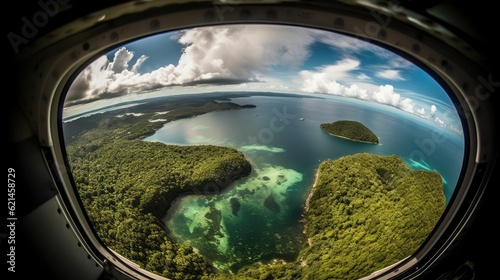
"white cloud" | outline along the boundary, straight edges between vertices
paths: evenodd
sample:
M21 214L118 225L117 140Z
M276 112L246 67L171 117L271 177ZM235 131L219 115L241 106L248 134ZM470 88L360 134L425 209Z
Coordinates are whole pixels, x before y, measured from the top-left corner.
M401 95L395 92L393 85L381 85L370 93L366 87L362 87L356 83L352 83L350 86L346 86L336 81L348 76L350 71L357 69L360 64L359 61L351 59L344 59L335 64L318 68L317 71L310 71L306 70L299 72L302 79L302 85L301 90L306 92L317 93L324 93L349 97L367 100L372 100L379 103L396 107L410 113L414 113L413 107L415 103L411 99L401 97ZM369 87L374 88L373 85Z
M187 46L176 67L175 74L178 80L174 82L181 84L189 82L219 78L240 80L240 81L253 79L256 73L267 70L271 66L279 65L291 68L297 67L309 56L308 45L314 40L305 29L294 29L290 27L235 26L231 27L212 27L191 29L183 33L179 42Z
M361 39L348 36L332 32L316 31L314 34L317 40L330 46L338 50L341 50L349 53L365 51L369 51L375 53L384 52L388 52L375 45Z
M435 116L437 109L435 105L432 105L430 110L431 116Z
M408 60L396 54L381 47L364 40L346 35L330 32L316 31L314 34L317 40L330 46L337 51L341 51L347 56L351 56L356 53L367 52L380 58L386 61L387 65L392 68L399 68L406 69L404 68L414 67L414 64Z
M116 73L119 73L127 69L128 69L128 62L132 59L134 55L133 52L128 51L126 48L122 47L117 51L115 53L113 61L109 64L108 69Z
M401 109L410 113L414 113L413 108L414 103L411 99L407 98L402 98L400 94L394 92L394 87L391 85L381 85L378 91L373 92L372 97L373 100L379 103L390 105Z
M148 57L144 55L142 55L142 56L138 58L136 62L133 66L131 71L135 73L139 72L138 71L138 70L142 64L142 63L148 59Z
M346 57L355 57L359 54L364 54L369 53L371 57L376 57L375 61L380 61L373 72L373 76L385 79L397 81L407 80L401 75L402 71L415 67L413 63L406 59L396 54L381 47L361 39L331 32L323 32L317 31L315 35L318 41L326 44L333 48L335 52L339 52ZM371 80L371 77L363 73L356 77L357 81L364 80ZM366 65L364 71L368 70L366 67L373 68Z
M105 90L109 81L110 76L114 73L106 69L109 64L108 59L104 56L99 58L92 63L88 66L76 77L71 86L68 92L66 99L68 101L73 101L83 99L92 99L103 93L103 89Z
M360 64L359 60L349 59L345 59L340 61L336 64L319 67L316 71L304 70L299 72L302 82L301 90L307 92L317 92L334 94L339 95L345 95L345 87L337 82L336 81L347 76L349 71L357 69Z
M424 108L421 108L417 110L416 113L421 116L425 116L425 112L426 113Z
M362 73L358 75L357 74L356 79L361 80L371 80L371 78L367 75L363 73Z
M235 86L231 86L231 89L235 87L241 90L248 91L266 91L283 92L296 91L296 86L292 85L291 82L285 84L282 79L274 78L270 76L257 75L258 82L247 83L243 83Z
M395 107L433 121L437 124L442 125L450 120L442 115L447 109L440 103L432 101L423 106L418 94L413 95L395 90L392 85L374 84L371 77L360 71L361 62L353 57L355 53L368 52L387 62L376 67L377 73L364 64L363 72L372 73L377 77L395 81L406 80L401 74L407 67L414 67L410 62L373 44L338 34L284 26L235 25L237 26L218 26L198 28L175 32L175 39L184 46L176 65L169 64L147 73L139 73L140 68L149 57L142 55L133 62L136 54L124 47L119 49L114 53L111 61L105 56L100 57L83 70L74 81L65 100L76 104L79 100L93 101L102 97L113 97L168 86L175 87L178 92L190 87L189 91L196 91L195 85L206 84L226 85L219 88L236 88L252 90L291 91L298 89L305 92L324 93L373 101ZM299 72L298 78L289 72L269 73L277 66L289 69L297 69L309 58L311 44L319 41L327 44L347 57L334 64L326 65L309 70L303 70ZM439 119L436 105L427 106L432 103L440 105Z
M445 124L445 123L442 119L438 117L437 111L437 107L433 104L430 108L430 119L440 126L444 126Z
M416 102L411 98L402 96L400 93L396 92L393 85L384 85L376 86L372 84L364 83L351 83L349 87L338 82L330 75L326 72L316 71L301 71L302 85L300 90L312 93L323 93L366 100L394 107L406 112L420 117L429 120L442 127L461 135L462 131L446 123L454 118L445 118L446 121L440 117L447 117L442 114L438 118L437 114L438 112L436 105L428 106L426 102ZM321 67L320 69L332 69L328 67Z
M387 70L381 71L376 73L375 75L378 77L391 80L405 80L400 74L400 70L388 69Z
M237 83L257 81L257 75L267 72L274 66L280 66L292 69L299 67L309 56L309 45L314 41L313 34L306 29L283 26L240 26L220 26L189 29L179 33L178 42L185 46L177 64L166 65L148 73L139 74L138 69L147 58L146 56L139 57L133 66L129 65L135 54L123 47L116 51L112 61L108 61L105 56L98 59L81 72L73 84L68 93L67 101L75 101L82 98L89 100L97 98L105 94L109 97L166 86L211 83L220 84Z
M435 117L434 120L435 123L441 126L442 126L446 125L443 123L445 122L440 119L441 118Z

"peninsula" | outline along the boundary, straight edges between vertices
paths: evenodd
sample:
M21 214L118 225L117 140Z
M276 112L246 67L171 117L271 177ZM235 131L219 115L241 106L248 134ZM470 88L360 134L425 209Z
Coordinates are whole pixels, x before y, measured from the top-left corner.
M161 99L157 101L123 109L115 110L78 118L64 124L64 133L68 158L78 194L99 238L111 249L139 266L159 275L172 279L199 279L203 275L213 274L216 270L199 252L189 245L179 243L168 236L162 219L177 197L188 194L204 194L209 195L229 188L236 181L249 175L253 168L242 152L230 147L210 145L191 145L187 146L166 144L159 142L141 141L145 137L152 134L166 123L211 112L254 108L254 105L238 105L234 103L200 99L178 102L167 99ZM220 219L220 212L211 212L207 214L213 220ZM239 206L237 201L232 201L233 214L238 214ZM220 234L218 229L206 234L211 237Z
M364 125L359 122L355 121L345 120L341 120L331 123L322 123L320 126L325 132L333 136L346 139L353 141L374 144L379 144L379 140L377 136L368 128Z

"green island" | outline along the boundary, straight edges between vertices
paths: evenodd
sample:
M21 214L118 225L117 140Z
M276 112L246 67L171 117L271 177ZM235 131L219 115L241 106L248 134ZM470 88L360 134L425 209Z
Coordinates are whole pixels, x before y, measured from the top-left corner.
M229 187L237 180L250 174L252 167L242 153L232 148L209 145L183 146L143 141L142 138L153 133L165 123L180 118L191 117L184 111L196 115L213 111L246 108L235 104L208 102L199 102L188 106L170 105L173 109L161 117L166 121L151 122L157 115L149 108L143 108L142 115L125 115L118 118L115 113L105 113L79 119L65 125L65 138L68 158L76 187L87 214L99 237L105 245L149 271L171 279L357 279L401 260L415 252L430 233L444 211L445 205L441 176L435 171L411 171L398 156L380 156L369 154L357 154L323 162L318 167L315 181L305 206L303 216L304 234L308 240L293 263L280 260L248 266L232 274L220 272L194 248L171 239L161 219L175 199L181 195L198 194L212 195ZM231 201L232 211L237 215L239 208L238 201ZM163 111L164 107L154 107L154 111ZM71 126L86 127L81 130Z
M376 144L380 143L378 137L368 128L364 125L359 122L355 121L347 120L341 120L331 123L324 123L320 124L321 129L322 129L330 135L354 141L366 143Z

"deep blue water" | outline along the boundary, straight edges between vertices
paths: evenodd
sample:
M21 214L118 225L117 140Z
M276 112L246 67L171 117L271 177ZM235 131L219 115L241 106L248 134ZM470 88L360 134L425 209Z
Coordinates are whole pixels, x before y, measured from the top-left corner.
M358 153L372 153L382 155L397 155L404 159L411 169L437 170L441 175L444 183L443 190L448 202L460 176L464 152L464 138L447 131L430 122L388 106L338 97L316 98L309 96L288 97L266 96L235 97L231 101L242 105L253 104L258 107L210 113L169 123L145 140L164 142L170 144L213 144L233 147L243 152L251 162L254 170L251 176L237 183L229 190L216 195L191 195L178 199L164 219L172 237L179 241L191 244L221 269L236 268L257 261L267 261L274 258L293 260L303 240L301 219L305 200L312 184L315 171L321 161ZM337 120L353 120L361 122L373 131L380 139L380 145L359 143L330 136L320 129L320 124ZM231 206L231 199L238 201L239 208L236 214Z

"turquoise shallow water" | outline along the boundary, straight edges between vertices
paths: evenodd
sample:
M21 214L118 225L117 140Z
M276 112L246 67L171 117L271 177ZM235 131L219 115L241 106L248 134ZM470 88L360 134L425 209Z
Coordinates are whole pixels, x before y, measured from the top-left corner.
M380 105L370 105L366 102L346 100L341 98L315 98L308 96L289 97L265 96L248 96L230 100L241 105L253 104L258 107L230 111L214 112L168 123L145 141L162 141L169 144L211 144L228 146L241 150L252 164L254 170L250 176L237 182L229 190L211 195L190 195L179 198L171 208L164 220L169 230L169 235L180 242L191 244L220 269L233 270L258 261L266 262L275 259L294 260L303 242L301 217L306 197L312 184L315 171L321 161L352 154L365 152L383 155L397 154L404 159L412 169L437 170L443 178L445 196L450 200L460 175L464 152L463 138L443 130L435 125L391 107ZM330 136L320 129L319 124L343 119L355 120L364 124L378 136L381 144L375 145L355 142Z

